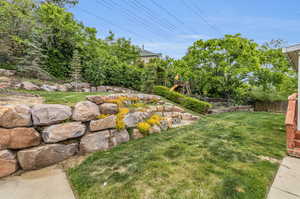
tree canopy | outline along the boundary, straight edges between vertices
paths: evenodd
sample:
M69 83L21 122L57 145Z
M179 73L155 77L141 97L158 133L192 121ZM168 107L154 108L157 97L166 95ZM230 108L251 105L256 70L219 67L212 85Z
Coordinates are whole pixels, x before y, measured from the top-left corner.
M222 38L195 41L188 49L186 54L182 59L176 60L169 58L156 58L147 63L143 63L139 58L141 49L133 44L130 39L118 38L110 31L107 37L102 39L97 37L97 29L86 26L74 18L73 14L66 10L66 6L73 6L77 4L78 0L47 0L43 1L25 0L0 0L0 68L13 68L22 72L21 74L47 79L52 78L69 80L74 72L74 64L80 64L80 71L76 71L80 76L82 81L86 81L94 85L112 85L128 87L151 92L153 86L160 85L171 87L175 85L178 91L194 96L231 98L240 103L246 101L256 92L272 93L276 92L286 96L296 89L296 76L286 57L280 52L284 41L274 40L264 44L259 44L238 34L232 35L226 35Z

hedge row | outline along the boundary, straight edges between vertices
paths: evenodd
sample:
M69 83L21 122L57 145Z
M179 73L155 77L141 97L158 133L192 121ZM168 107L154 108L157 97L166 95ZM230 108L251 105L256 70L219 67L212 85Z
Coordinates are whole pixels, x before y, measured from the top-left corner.
M159 95L164 97L172 101L181 105L186 108L194 111L199 113L203 113L207 112L210 107L211 109L211 104L199 100L191 97L186 96L180 93L174 91L170 91L170 89L166 87L162 86L156 86L153 88L153 92L157 95Z

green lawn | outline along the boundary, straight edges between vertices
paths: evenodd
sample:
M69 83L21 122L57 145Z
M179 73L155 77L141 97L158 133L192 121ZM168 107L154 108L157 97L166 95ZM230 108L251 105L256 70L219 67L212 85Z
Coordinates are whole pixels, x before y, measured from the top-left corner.
M173 129L163 133L149 136L142 139L128 142L105 152L97 152L88 157L80 166L68 170L69 179L79 199L157 199L234 199L238 198L249 199L260 199L265 198L279 165L262 159L261 156L282 159L285 154L284 114L238 112L236 113L227 113L205 117L197 123L183 128Z
M36 91L20 90L16 90L14 91L22 92L39 95L45 99L44 103L49 104L63 104L71 106L76 104L77 102L86 100L86 96L93 95L107 95L111 93L97 92L62 92L54 91L56 92L40 91Z

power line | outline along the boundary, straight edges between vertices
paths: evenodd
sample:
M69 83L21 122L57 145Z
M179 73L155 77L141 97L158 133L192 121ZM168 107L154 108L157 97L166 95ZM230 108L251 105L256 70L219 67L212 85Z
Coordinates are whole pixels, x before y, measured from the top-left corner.
M109 25L111 25L126 32L133 34L139 37L141 37L141 35L139 35L139 34L132 31L128 29L120 27L119 25L115 24L111 21L97 15L96 15L93 13L89 11L82 8L77 7L77 9L81 10L80 11L85 13L91 16L95 17L100 20Z
M163 7L154 0L150 0L155 6L164 11L171 17L173 18L179 23L183 25L186 25L185 22L184 22L175 15L173 15L170 11ZM194 30L194 29L187 26L185 27L194 33L194 34L198 34L198 32Z
M175 32L175 29L172 27L167 26L160 21L159 18L157 21L157 17L156 17L144 7L140 5L141 4L135 1L128 1L130 2L129 5L134 9L143 10L146 15L156 24L158 25L163 29L173 33Z
M133 0L133 3L135 3L135 5L144 9L146 13L147 11L148 15L154 19L158 20L158 22L164 23L166 25L172 30L176 30L176 26L175 26L169 22L169 21L165 19L161 19L157 17L154 14L153 16L153 11L149 9L149 8L145 6L141 3L135 0Z
M103 3L110 6L111 8L116 7L120 8L123 12L121 13L128 17L133 19L144 26L147 31L148 29L148 31L156 36L159 36L165 39L165 37L160 34L159 34L149 27L150 26L148 25L152 23L154 23L154 25L156 25L155 23L151 21L146 19L144 19L132 12L128 9L125 8L120 4L112 0L110 1L101 0L101 4ZM96 0L96 3L100 3L100 1ZM148 21L148 24L143 21ZM164 31L162 28L160 31Z
M213 25L210 23L209 23L207 19L202 16L201 12L199 13L200 10L195 9L195 7L189 5L186 1L187 0L182 0L182 1L188 9L192 11L195 14L200 17L201 20L213 30L218 33L218 34L223 35L221 31Z

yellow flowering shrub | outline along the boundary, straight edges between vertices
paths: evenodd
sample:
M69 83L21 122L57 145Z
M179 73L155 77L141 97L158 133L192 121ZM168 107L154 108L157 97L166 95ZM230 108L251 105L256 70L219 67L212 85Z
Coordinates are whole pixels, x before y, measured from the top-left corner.
M148 134L151 127L150 124L149 124L146 122L141 122L137 124L137 127L142 134L147 135Z
M125 125L124 120L123 122L125 116L129 111L129 109L125 108L119 108L119 111L117 115L116 124L116 128L120 130L125 129Z
M100 115L99 115L95 118L99 119L103 119L110 116L110 114L102 114Z
M162 120L162 117L156 114L155 114L151 116L146 122L152 126L155 125L160 125L160 121Z
M140 100L138 98L130 97L121 96L115 99L113 99L105 100L106 103L114 103L118 105L120 107L124 107L124 101L133 101L134 103Z

